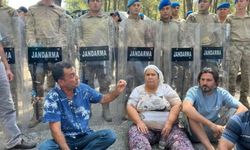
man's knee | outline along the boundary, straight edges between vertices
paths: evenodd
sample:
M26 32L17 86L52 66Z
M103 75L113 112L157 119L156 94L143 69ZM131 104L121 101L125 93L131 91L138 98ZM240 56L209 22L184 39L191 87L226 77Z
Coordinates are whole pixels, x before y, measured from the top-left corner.
M115 142L117 137L114 131L107 129L106 130L102 130L100 134L101 134L101 136L105 141L105 142L110 144L110 145L114 143Z

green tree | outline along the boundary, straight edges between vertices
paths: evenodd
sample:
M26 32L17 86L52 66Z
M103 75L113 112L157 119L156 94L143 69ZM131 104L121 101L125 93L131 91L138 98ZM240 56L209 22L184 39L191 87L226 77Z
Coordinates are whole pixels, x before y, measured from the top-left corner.
M65 9L69 11L70 12L72 12L76 10L84 10L88 8L87 5L88 4L83 1L85 0L64 0L65 4Z
M7 5L8 4L8 0L0 0L0 4L3 5Z

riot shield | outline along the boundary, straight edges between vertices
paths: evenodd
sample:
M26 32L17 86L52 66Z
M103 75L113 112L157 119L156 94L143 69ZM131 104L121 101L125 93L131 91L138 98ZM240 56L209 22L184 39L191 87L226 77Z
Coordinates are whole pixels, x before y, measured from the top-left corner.
M155 22L150 20L140 20L128 18L124 20L120 23L119 30L119 39L118 62L118 70L119 78L126 79L127 83L126 91L122 99L122 110L126 108L125 106L129 96L134 88L144 83L144 69L147 65L151 64L155 64L156 66L160 65L159 59L161 51L155 51ZM125 116L125 111L122 111L122 115Z
M113 57L114 51L114 44L115 32L114 23L111 17L104 13L99 17L88 17L89 13L79 17L77 21L77 44L79 48L80 72L81 83L82 82L99 91L100 93L105 94L109 92L113 89L115 85L116 77L113 65L114 61ZM112 122L110 121L118 122L116 113L118 109L116 101L109 104L102 104L102 109L100 105L92 105L92 115L91 121L99 124L101 120L102 121ZM104 119L99 119L101 115Z
M197 73L196 58L198 57L197 53L199 49L199 24L179 23L175 22L163 23L161 20L158 24L158 29L156 33L157 41L157 49L161 50L163 54L161 58L162 66L165 82L171 86L172 88L176 90L179 95L181 99L183 99L188 89L196 83L195 76Z
M32 85L27 99L31 99L31 101L33 108L33 115L29 123L29 128L35 127L41 120L43 113L43 104L45 93L55 86L55 82L52 76L52 68L54 63L60 61L71 61L70 55L69 42L70 36L69 32L70 28L68 17L65 12L57 7L49 7L47 10L38 6L36 7L31 7L27 16L26 17L26 41L28 49L28 59L30 75L31 75Z
M227 56L227 50L229 46L229 37L230 29L228 24L210 23L212 24L208 24L205 26L201 26L200 35L202 36L201 41L200 51L201 63L201 69L205 67L209 67L218 72L220 77L219 86L223 87L227 89L228 87L227 82L228 84L228 66L229 60Z
M21 122L22 120L22 109L23 103L25 100L22 89L23 89L23 64L24 60L22 56L23 48L22 50L21 39L22 37L21 32L22 28L21 23L22 23L16 12L13 8L6 6L0 6L0 32L3 38L2 43L8 62L12 71L14 75L14 80L10 81L10 85L12 96L17 114L17 117L18 115Z

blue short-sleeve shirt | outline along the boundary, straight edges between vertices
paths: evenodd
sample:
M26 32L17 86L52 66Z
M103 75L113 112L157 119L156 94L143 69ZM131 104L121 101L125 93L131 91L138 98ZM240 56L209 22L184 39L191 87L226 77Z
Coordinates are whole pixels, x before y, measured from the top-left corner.
M250 149L250 112L248 111L246 112L245 112L232 116L228 122L226 127L221 137L229 141L234 144L236 144L236 150L245 150Z
M65 93L57 86L51 90L48 94L45 99L44 110L44 115L43 122L61 122L61 129L65 136L74 136L83 134L87 134L93 131L88 127L90 115L91 103L98 103L100 102L102 98L102 94L96 91L87 85L81 83L74 91L74 95L72 99L73 100L68 100L68 99Z
M187 93L185 99L185 100L190 101L198 112L203 116L211 121L215 121L215 120L219 119L220 115L219 113L221 108L224 106L225 106L229 108L238 108L240 102L233 97L229 92L224 89L219 87L215 88L212 94L210 95L204 95L200 87L199 86L195 86L191 88L190 88Z

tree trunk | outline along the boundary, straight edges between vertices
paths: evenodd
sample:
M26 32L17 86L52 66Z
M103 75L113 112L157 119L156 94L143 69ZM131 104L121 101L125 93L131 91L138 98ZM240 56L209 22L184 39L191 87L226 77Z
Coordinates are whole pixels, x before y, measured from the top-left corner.
M186 0L187 11L192 10L194 9L192 8L193 6L192 0Z
M104 0L104 10L106 13L107 9L107 0Z
M186 10L186 0L184 0L183 3L183 18L187 17L185 16L187 15L185 15L187 11Z
M124 0L124 9L122 10L128 10L127 7L127 0Z
M213 2L214 2L211 12L215 13L216 11L217 6L218 2L218 0L214 0Z
M108 9L109 13L111 9L111 2L112 1L108 0Z
M115 10L116 12L117 8L117 0L113 0L113 10Z

